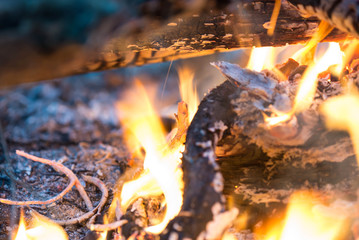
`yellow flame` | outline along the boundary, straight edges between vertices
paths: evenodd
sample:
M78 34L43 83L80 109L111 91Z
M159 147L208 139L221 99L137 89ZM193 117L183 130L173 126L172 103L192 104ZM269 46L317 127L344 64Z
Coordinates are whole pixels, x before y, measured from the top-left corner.
M341 217L336 214L339 210L332 207L323 205L319 195L315 193L306 191L298 191L291 195L286 215L284 225L280 226L276 225L271 226L270 232L266 234L266 240L303 240L301 239L310 240L327 240L336 239L341 232L346 223L346 217Z
M318 74L328 69L331 65L342 64L342 52L338 43L330 42L327 50L320 59L315 61L314 64L309 65L304 74L299 86L294 102L294 112L298 112L302 111L310 106L314 98L315 93L317 88L317 78Z
M263 114L264 118L264 120L268 126L274 126L279 124L280 123L285 122L289 120L290 120L294 113L295 112L291 111L287 113L280 113L282 112L277 113L278 115L270 117L266 116L268 115Z
M99 238L96 240L106 240L107 238L107 231L103 231L102 233L101 231Z
M349 64L349 62L357 51L358 51L359 45L359 40L355 39L351 40L348 46L349 47L346 47L343 54L342 55L342 63L337 65L333 70L333 73L339 77L345 67Z
M98 236L97 240L106 240L107 238L108 231L106 230L107 231L98 232ZM108 224L109 223L108 218L108 217L106 214L103 218L103 222L104 224ZM91 230L93 230L92 228Z
M238 239L235 235L234 233L225 232L222 238L222 240L237 240Z
M26 240L28 239L26 235L26 229L25 222L24 218L23 209L21 209L20 216L19 226L17 232L15 239L16 240Z
M321 110L325 117L326 124L328 128L332 129L348 131L351 137L355 153L357 157L358 165L359 163L359 125L358 127L359 119L359 93L353 92L348 94L331 98L329 99L322 105Z
M270 37L271 36L275 33L274 32L277 20L280 10L281 4L281 0L275 0L275 3L273 11L271 17L269 27L267 31L267 33Z
M33 214L30 226L30 228L26 229L23 213L21 212L19 227L15 240L49 240L47 239L56 240L67 240L68 238L67 234L61 226L44 217L40 216L36 214Z
M296 53L292 56L292 58L301 64L311 64L312 60L313 60L316 48L319 42L323 40L333 29L332 25L324 21L321 21L318 27L318 30L313 36L310 40L305 46L305 47L301 49Z
M294 104L290 112L285 113L281 112L277 112L272 116L269 117L264 115L264 119L268 126L273 126L286 121L290 120L293 115L306 109L309 108L314 98L317 87L317 78L320 73L328 69L331 65L342 64L343 61L342 56L342 52L339 43L330 42L328 47L324 54L318 59L314 59L313 63L309 65L303 75L302 79L300 83L294 100Z
M199 101L196 88L193 84L194 74L193 70L187 67L182 67L178 69L179 83L180 94L183 101L187 103L188 109L189 121L191 121L197 111Z
M138 179L124 184L121 193L121 207L124 212L134 199L140 196L150 196L164 194L166 203L166 213L162 222L157 225L146 228L146 231L157 234L161 232L167 226L168 222L178 214L182 205L182 194L183 190L182 169L178 167L180 163L181 149L170 149L166 148L165 131L158 116L155 112L147 96L146 91L141 83L136 80L135 87L128 95L124 101L118 103L118 107L120 114L120 118L122 123L125 128L130 130L137 140L145 150L146 154L144 161L144 171Z
M253 48L251 54L249 61L247 65L247 68L255 71L260 71L266 68L271 69L274 65L274 56L275 56L273 47L262 47L258 48Z
M322 55L320 59L312 61L314 56L314 52L319 42L324 38L332 31L333 27L325 21L322 21L319 26L319 28L312 38L306 45L306 46L294 54L292 58L299 62L303 64L305 63L309 65L304 74L298 88L296 96L294 101L294 105L291 111L286 113L281 113L279 112L274 116L269 117L265 116L264 121L270 126L276 125L282 122L288 121L296 112L300 112L308 108L311 104L314 98L317 86L317 78L318 74L328 69L329 66L337 64L342 64L342 54L340 47L338 43L329 43L329 46L325 53Z

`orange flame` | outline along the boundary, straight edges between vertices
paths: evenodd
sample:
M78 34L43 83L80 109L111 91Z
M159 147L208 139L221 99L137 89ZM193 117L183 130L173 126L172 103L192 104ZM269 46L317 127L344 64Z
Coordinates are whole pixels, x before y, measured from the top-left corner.
M341 230L346 226L347 220L347 214L338 214L344 210L340 209L336 206L327 206L321 198L320 194L307 191L299 191L292 194L287 210L286 217L283 225L277 223L276 225L271 225L271 230L266 235L266 240L303 240L301 239L310 240L326 240L337 239L338 235L341 234Z
M359 164L359 128L358 124L359 120L359 111L358 113L359 105L359 93L352 92L345 95L334 97L329 99L322 105L321 109L323 114L324 114L327 127L331 129L341 130L348 131L351 137L358 164Z
M21 209L19 225L15 239L16 240L26 240L28 239L26 235L26 229L24 217L23 210Z
M342 58L343 59L341 64L338 64L334 69L334 74L338 76L340 76L340 75L345 67L349 65L349 63L352 59L354 55L354 54L358 52L359 44L359 40L355 39L353 39L353 41L352 39L346 48L345 49Z
M274 56L275 56L273 47L265 47L255 48L255 46L252 50L251 55L249 61L247 65L247 68L258 72L266 68L267 69L271 69L274 65Z
M321 21L319 25L318 30L313 36L310 40L305 46L305 47L301 49L296 53L292 56L293 59L302 64L311 64L312 61L318 44L330 33L333 29L332 25L324 21Z
M267 33L269 36L273 36L277 20L277 19L279 15L281 4L281 0L275 0L275 4L274 7L269 24L268 31L267 29Z
M318 74L328 69L331 65L342 64L342 52L340 48L339 43L335 43L331 42L326 52L322 56L322 57L314 62L314 64L309 65L307 69L304 74L295 98L294 105L294 112L298 112L302 111L310 106L313 100L317 86L317 78Z
M322 72L328 69L330 66L338 64L338 65L342 65L343 59L343 53L340 48L339 43L335 43L331 42L328 47L324 54L319 58L314 60L314 62L310 65L308 67L304 73L301 81L298 88L297 93L294 100L294 104L290 112L285 113L281 112L276 112L274 116L269 117L264 115L264 119L268 126L273 126L286 121L290 120L294 114L302 111L309 108L314 98L317 87L317 76Z
M50 239L55 240L67 240L68 238L67 234L61 226L44 217L34 214L30 224L31 228L26 229L24 218L23 211L21 211L19 226L15 239L16 240L46 240Z
M139 197L159 195L163 193L165 197L166 205L166 213L163 220L158 225L147 227L146 231L157 234L161 232L167 226L168 222L178 214L182 205L182 194L183 190L182 171L179 167L181 154L181 147L174 149L165 148L166 144L165 131L158 116L155 112L147 96L145 88L139 81L135 81L135 87L132 91L127 93L125 100L117 104L122 124L126 129L130 130L137 140L145 150L146 154L143 165L144 170L139 178L133 181L124 184L121 193L121 207L124 212L133 200Z
M199 101L197 93L196 87L193 86L194 73L190 68L186 67L182 67L178 69L179 82L179 86L181 97L184 102L188 104L188 109L189 121L191 121L197 111Z

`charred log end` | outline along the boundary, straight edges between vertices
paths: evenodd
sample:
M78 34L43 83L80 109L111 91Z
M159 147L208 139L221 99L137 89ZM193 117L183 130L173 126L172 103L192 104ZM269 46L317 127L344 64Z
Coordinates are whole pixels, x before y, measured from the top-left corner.
M229 219L234 219L238 213L238 209L225 212L225 196L234 196L236 208L249 214L248 225L252 227L264 219L281 216L290 194L297 189L317 189L332 197L339 196L343 199L356 199L356 177L358 172L350 139L347 133L326 130L318 108L325 98L320 96L315 99L310 109L295 115L287 121L273 127L266 125L262 114L280 106L279 102L293 100L297 85L294 81L282 82L272 79L267 73L257 73L241 69L237 66L225 63L221 63L216 65L229 79L210 93L201 103L198 111L188 131L183 163L185 187L184 192L184 202L179 216L172 220L161 238L179 239L190 238L206 239L220 236L223 230L230 225ZM327 97L334 96L340 93L340 84L333 82L325 91L318 89L320 94L325 92ZM223 225L217 225L219 220ZM218 231L211 231L216 227Z
M200 111L197 112L188 130L187 136L186 149L183 158L183 166L185 187L184 192L184 203L178 217L171 221L167 228L161 236L161 239L167 239L175 236L176 238L181 239L189 238L194 239L198 237L205 238L222 235L224 228L217 225L215 229L211 226L211 222L216 224L220 223L224 224L223 217L230 215L227 221L234 218L237 213L236 210L225 213L225 200L222 194L223 186L223 178L219 170L219 166L216 162L215 149L218 141L223 135L234 116L228 97L237 89L232 83L227 81L215 89L203 100L199 107Z

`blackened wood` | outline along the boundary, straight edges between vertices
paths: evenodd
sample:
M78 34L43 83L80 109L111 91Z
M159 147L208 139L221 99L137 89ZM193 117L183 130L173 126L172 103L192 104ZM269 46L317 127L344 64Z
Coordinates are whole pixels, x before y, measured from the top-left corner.
M335 26L339 29L343 31L347 32L356 37L359 37L359 2L355 0L328 1L326 0L308 0L304 1L300 0L288 0L292 3L300 10L303 15L312 16L317 16L319 19L324 20Z
M237 65L221 62L213 64L227 77L227 81L212 91L201 103L198 111L187 133L186 149L183 159L184 179L185 183L183 207L178 217L171 221L162 238L178 237L178 239L202 237L209 223L213 221L212 207L219 203L225 205L221 195L234 196L236 207L249 214L248 224L252 226L266 218L273 217L273 212L282 213L291 193L298 189L315 189L328 195L351 201L356 199L358 171L354 154L349 135L344 132L327 130L318 107L328 98L340 94L342 90L339 82L318 79L317 94L310 108L294 115L291 119L275 126L268 126L265 122L263 115L270 115L279 111L287 111L291 108L298 85L296 81L280 81L268 71L260 73L241 68ZM214 180L219 170L225 178L223 192L215 188ZM358 74L354 72L346 77L355 83ZM293 72L296 68L296 63L288 62L292 67ZM213 162L214 157L220 158L217 162ZM288 66L284 69L292 68Z
M286 44L303 43L311 37L318 27L318 20L314 18L304 19L293 6L283 1L274 36L268 36L265 27L271 16L275 0L248 1L244 0L220 1L213 0L201 1L135 1L104 1L84 0L79 2L69 1L54 1L38 0L33 6L24 0L8 1L0 7L0 86L6 86L30 81L43 80L92 71L167 61L209 54L219 51L225 51L254 46L281 46ZM340 40L345 38L345 34L335 30L326 40Z
M234 116L230 103L229 96L235 92L236 88L230 81L226 81L218 87L212 90L210 94L206 96L199 106L199 109L194 118L188 130L186 144L186 149L182 160L185 186L183 205L178 217L171 221L161 237L161 239L168 239L173 235L177 235L178 239L182 239L187 238L196 239L201 232L205 230L207 224L213 217L212 210L213 204L220 203L224 209L224 203L221 192L213 184L217 175L220 174L218 166L215 160L215 149L216 143L220 138L220 129L215 130L216 123L222 121L225 125L230 124Z

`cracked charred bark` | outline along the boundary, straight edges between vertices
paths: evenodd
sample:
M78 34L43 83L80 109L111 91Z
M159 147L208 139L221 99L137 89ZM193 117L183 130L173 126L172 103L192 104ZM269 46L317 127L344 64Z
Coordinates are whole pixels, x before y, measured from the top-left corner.
M7 3L0 6L0 70L1 86L11 85L28 81L43 80L92 71L129 66L135 66L184 58L254 46L281 46L287 44L302 43L308 40L317 29L319 21L315 17L305 19L299 15L298 10L287 2L283 1L274 36L268 36L265 24L270 20L275 0L247 1L243 0L221 1L212 0L202 1L137 1L134 5L133 1L102 1L84 0L79 2L67 1L59 1L33 0L34 5L25 0L7 1ZM343 32L335 31L325 40L341 40L347 36Z
M310 108L295 115L290 120L270 128L264 123L263 113L270 115L275 112L287 110L291 107L298 85L297 81L280 81L269 71L259 73L243 69L236 65L223 62L215 64L228 80L210 92L200 104L199 109L188 130L186 148L183 158L183 165L185 186L183 207L178 217L172 220L162 235L162 239L174 237L181 239L217 239L238 212L234 210L226 210L224 196L234 196L237 208L250 213L249 222L250 226L270 216L274 208L280 211L284 208L286 200L295 189L316 189L327 194L338 194L347 199L356 199L356 185L358 171L349 135L345 132L326 130L323 119L318 109L326 98L340 94L342 90L339 82L319 79L317 94ZM358 72L353 72L346 77L357 85Z

